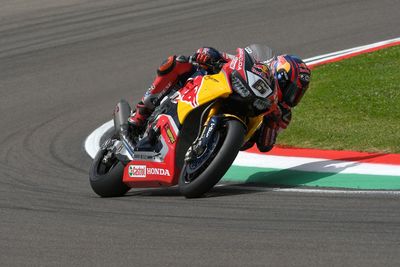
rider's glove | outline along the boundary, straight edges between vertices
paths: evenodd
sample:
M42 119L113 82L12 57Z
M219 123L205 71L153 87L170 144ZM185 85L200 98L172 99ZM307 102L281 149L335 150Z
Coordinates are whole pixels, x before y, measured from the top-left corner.
M199 63L200 64L206 65L211 64L211 57L208 52L208 49L206 48L202 48L198 49L194 56L195 61Z

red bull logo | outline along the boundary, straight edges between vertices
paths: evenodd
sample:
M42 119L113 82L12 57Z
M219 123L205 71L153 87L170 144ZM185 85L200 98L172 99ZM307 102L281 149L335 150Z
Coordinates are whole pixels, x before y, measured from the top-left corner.
M198 96L199 88L201 88L197 85L193 87L185 87L185 88L181 90L180 96L180 100L189 104L193 107L193 108L198 106Z

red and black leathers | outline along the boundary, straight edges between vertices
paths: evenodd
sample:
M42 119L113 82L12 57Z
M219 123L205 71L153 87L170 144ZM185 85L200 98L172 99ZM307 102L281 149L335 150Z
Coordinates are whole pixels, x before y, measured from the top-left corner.
M191 76L193 75L196 69L189 61L187 57L181 55L179 56L170 56L163 62L157 70L157 76L150 87L145 94L140 102L136 106L136 113L129 118L129 122L134 125L141 127L149 116L150 116L155 107L164 96L169 93L171 88L178 85L180 82L183 87L184 82ZM210 47L206 47L202 48L199 48L194 55L193 58L202 68L210 72L213 72L213 64L220 61L227 61L228 55Z
M167 94L173 86L176 86L179 81L183 81L190 77L194 72L195 68L188 60L185 56L171 56L165 60L157 70L157 75L155 79L150 87L146 92L142 99L136 106L136 113L129 118L129 122L134 125L140 127L146 123L144 123L151 114L156 106L158 105L163 96Z
M278 133L287 128L287 127L291 120L291 108L280 101L277 109L272 113L264 117L263 123L260 128L258 138L256 141L258 149L262 152L267 152L271 150L275 144Z
M161 65L158 69L156 78L139 103L136 106L136 112L129 118L129 122L136 127L142 127L154 109L165 95L169 93L172 88L183 86L187 80L196 72L197 68L192 65L187 57L183 56L169 56ZM279 103L275 112L265 117L262 125L253 139L246 143L242 148L242 150L248 149L256 143L259 150L265 152L271 150L275 143L277 135L282 129L286 129L291 119L291 108L282 102L282 94L278 92ZM192 58L208 73L212 73L216 70L213 68L213 64L219 62L228 62L235 57L225 53L221 53L216 49L209 47L199 48ZM269 68L264 68L269 72Z

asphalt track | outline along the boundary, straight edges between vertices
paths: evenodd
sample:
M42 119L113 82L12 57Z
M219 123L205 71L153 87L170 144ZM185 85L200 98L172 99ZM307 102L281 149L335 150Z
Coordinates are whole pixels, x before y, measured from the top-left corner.
M251 43L266 43L274 48L308 57L400 36L398 13L400 1L357 1L189 1L59 0L2 0L0 11L0 130L0 262L2 266L73 266L77 265L114 266L128 265L139 266L294 266L400 266L400 200L397 194L305 194L275 191L268 188L231 185L215 188L206 199L186 200L175 189L134 191L122 198L100 199L92 192L88 183L89 158L81 147L85 137L94 129L110 118L114 104L122 97L132 102L138 99L150 82L160 61L171 53L191 54L198 46L210 45L226 51Z

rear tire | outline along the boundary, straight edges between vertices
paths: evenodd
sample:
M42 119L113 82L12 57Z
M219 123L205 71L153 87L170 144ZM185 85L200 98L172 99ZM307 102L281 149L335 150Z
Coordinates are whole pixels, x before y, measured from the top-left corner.
M90 184L92 188L95 193L102 197L115 197L122 196L131 189L127 185L122 182L124 166L121 162L114 158L114 162L108 168L102 161L104 156L107 151L108 150L102 149L97 152L91 166L89 175L90 179Z
M219 149L209 163L204 164L209 164L200 174L191 181L187 181L187 177L188 173L186 172L187 164L185 163L182 169L179 180L179 189L182 195L183 195L187 198L193 198L200 197L207 192L216 184L217 184L230 167L237 155L243 143L245 133L245 129L242 123L236 120L230 120L225 122L226 130L226 135L221 137L219 142L222 142Z

